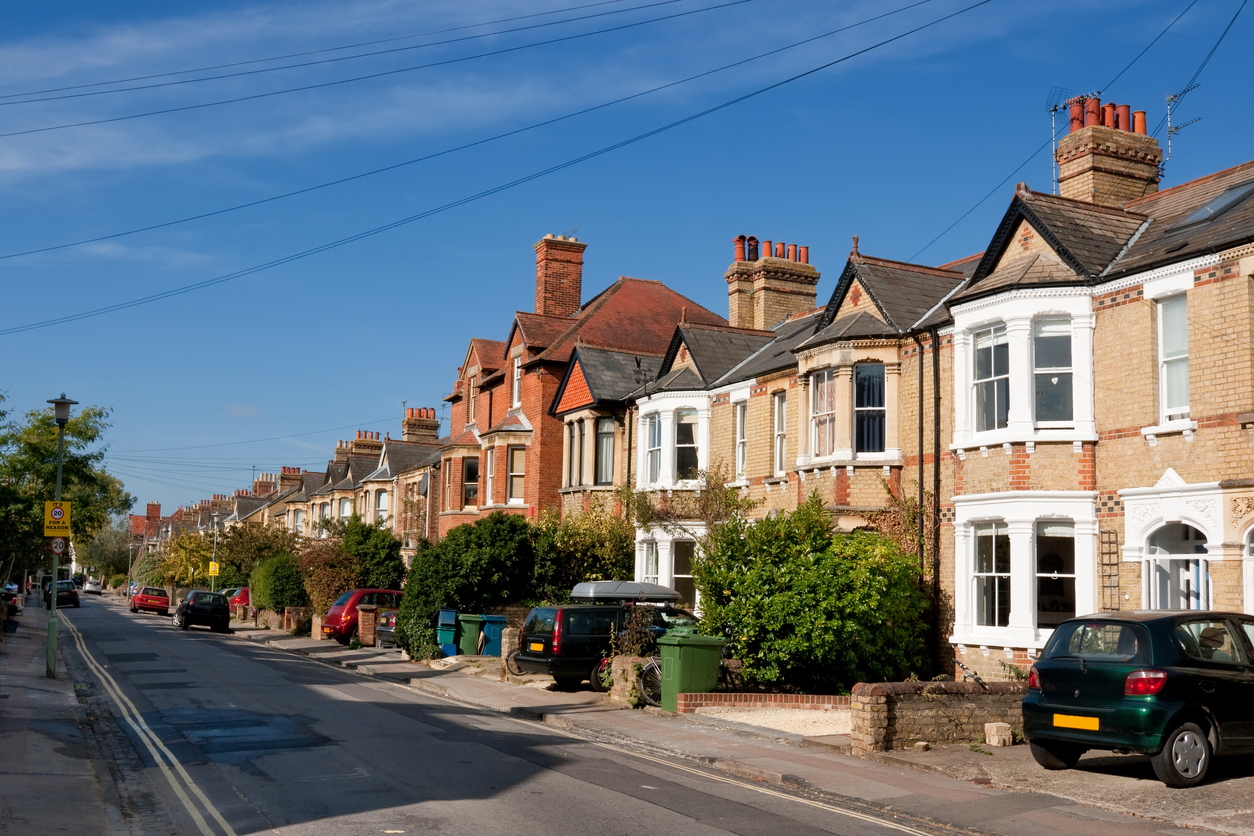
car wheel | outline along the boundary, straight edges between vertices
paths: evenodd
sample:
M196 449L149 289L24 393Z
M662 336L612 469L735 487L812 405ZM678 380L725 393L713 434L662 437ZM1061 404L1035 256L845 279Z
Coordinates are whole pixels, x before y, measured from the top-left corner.
M75 608L79 608L81 604L80 603L80 602L76 600L73 604L74 609Z
M177 625L183 630L187 630L191 627L190 622L186 615L177 621Z
M130 612L134 614L134 613L138 613L138 608L134 606L130 606Z
M604 692L608 691L612 683L611 679L612 675L612 659L609 657L605 657L595 663L590 675L590 683L593 691L598 692Z
M214 632L225 633L230 633L229 625L229 621L225 620L221 620L216 624L212 628Z
M345 646L349 644L349 638L338 634L332 634L336 642L340 644Z
M1179 788L1195 786L1203 781L1209 769L1212 753L1210 743L1203 729L1194 723L1184 723L1167 735L1162 750L1151 759L1157 777L1168 787Z
M1087 750L1074 744L1056 743L1042 744L1030 741L1030 750L1033 757L1039 765L1048 770L1063 770L1073 768L1081 756Z
M571 691L576 690L583 681L583 677L563 676L554 676L557 689L563 691Z
M525 672L519 665L516 658L517 653L511 653L505 657L504 663L506 670L510 675L517 676L523 676Z

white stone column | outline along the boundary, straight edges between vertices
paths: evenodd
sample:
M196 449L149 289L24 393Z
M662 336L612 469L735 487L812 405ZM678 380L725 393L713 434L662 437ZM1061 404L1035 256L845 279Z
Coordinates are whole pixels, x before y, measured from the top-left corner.
M1034 534L1035 524L1034 520L1006 520L1010 544L1011 604L1008 626L1016 632L1034 630L1036 617L1036 591Z
M902 444L899 436L900 428L900 417L902 406L899 400L901 363L885 363L885 405L886 409L885 434L885 452L887 456L900 458L902 449Z
M1006 322L1008 353L1009 385L1010 390L1007 428L1012 432L1015 438L1031 438L1034 430L1034 382L1031 347L1032 323L1031 318L1016 318Z

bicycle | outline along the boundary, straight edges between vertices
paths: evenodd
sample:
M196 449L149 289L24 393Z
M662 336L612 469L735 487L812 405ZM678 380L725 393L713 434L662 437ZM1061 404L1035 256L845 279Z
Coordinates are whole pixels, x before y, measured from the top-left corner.
M984 682L977 672L969 668L961 661L955 657L954 662L963 672L963 681L974 681L982 687L986 687Z
M662 658L656 656L651 658L643 664L637 678L637 690L640 697L648 706L661 706Z

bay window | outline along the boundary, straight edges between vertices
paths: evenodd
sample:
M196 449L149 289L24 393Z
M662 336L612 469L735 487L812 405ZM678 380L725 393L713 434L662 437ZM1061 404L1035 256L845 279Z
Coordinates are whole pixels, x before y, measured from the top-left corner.
M1072 345L1070 319L1036 319L1033 324L1034 400L1036 422L1038 426L1070 426L1073 420L1072 365Z
M1037 627L1054 628L1063 621L1076 615L1076 557L1074 524L1069 521L1041 521L1036 524L1035 540L1036 564Z
M697 478L699 466L699 460L697 442L697 411L692 409L681 409L675 411L675 480L688 480Z
M854 366L854 449L856 453L885 452L886 419L885 368L883 363L864 363Z
M833 369L825 369L815 372L811 377L811 430L813 455L817 458L829 457L835 454L836 444L836 396L835 373Z
M1007 526L1003 523L980 523L975 526L975 548L974 595L977 624L983 626L1006 627L1009 623L1011 592L1010 540Z
M1009 374L1009 349L1006 328L1003 324L977 332L974 336L974 372L973 376L975 400L976 430L982 432L1006 427L1008 422L1010 385Z
M523 504L525 500L525 480L526 448L522 446L510 446L507 451L508 480L507 487L508 493L507 502L511 504Z
M603 417L596 419L595 470L595 485L611 485L614 481L615 447L615 422L613 418Z
M472 507L478 505L478 499L479 461L478 457L468 457L463 459L462 502L462 507Z
M660 477L662 436L660 415L652 414L646 417L646 447L647 479L649 483L656 483Z

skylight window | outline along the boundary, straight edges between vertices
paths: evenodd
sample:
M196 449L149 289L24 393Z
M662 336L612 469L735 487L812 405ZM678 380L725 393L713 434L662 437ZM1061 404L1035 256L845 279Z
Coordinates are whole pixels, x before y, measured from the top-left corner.
M1247 196L1254 191L1254 181L1249 181L1226 190L1189 214L1172 226L1172 230L1211 220L1220 215L1234 206Z

